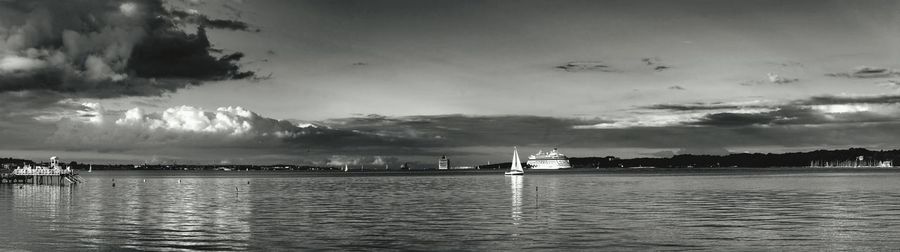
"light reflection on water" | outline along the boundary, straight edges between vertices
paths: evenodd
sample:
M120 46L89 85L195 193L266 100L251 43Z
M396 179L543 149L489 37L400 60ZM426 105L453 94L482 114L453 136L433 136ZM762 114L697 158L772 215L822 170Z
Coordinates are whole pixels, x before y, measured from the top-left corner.
M523 176L509 176L509 178L511 189L511 216L513 225L518 226L521 224L522 214L522 204ZM512 236L518 236L518 230L514 228Z
M580 250L686 250L882 250L900 247L900 189L898 173L836 174L678 176L660 175L602 175L598 174L505 176L501 175L385 177L304 177L298 174L232 173L96 172L86 175L88 182L75 187L0 185L0 249L17 248L37 251L56 250L290 250L319 249L484 250L543 249Z

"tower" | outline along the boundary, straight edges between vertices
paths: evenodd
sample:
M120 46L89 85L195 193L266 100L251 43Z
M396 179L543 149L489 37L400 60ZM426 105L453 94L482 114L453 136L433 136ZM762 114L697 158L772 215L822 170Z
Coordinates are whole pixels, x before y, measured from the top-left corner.
M442 156L438 163L438 169L441 170L445 170L449 169L450 165L450 160L445 157L447 156Z

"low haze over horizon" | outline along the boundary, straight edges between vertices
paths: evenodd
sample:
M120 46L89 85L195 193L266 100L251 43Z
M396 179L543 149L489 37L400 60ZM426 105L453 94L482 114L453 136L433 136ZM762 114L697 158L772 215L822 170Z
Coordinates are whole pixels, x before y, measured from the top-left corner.
M0 2L0 156L40 159L54 155L69 161L117 163L287 163L315 165L429 163L446 154L459 166L508 161L514 145L524 154L557 147L568 156L652 157L679 154L726 154L730 152L779 152L858 147L877 149L900 149L900 1L698 1L469 1L115 0L9 0Z

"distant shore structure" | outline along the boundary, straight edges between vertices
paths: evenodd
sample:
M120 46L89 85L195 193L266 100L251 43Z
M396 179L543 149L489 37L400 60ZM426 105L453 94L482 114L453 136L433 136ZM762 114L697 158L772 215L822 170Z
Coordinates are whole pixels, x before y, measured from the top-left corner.
M530 155L526 164L532 168L530 169L545 169L549 170L562 169L567 169L572 168L567 156L559 152L557 148L552 148L554 149L548 152L544 152L540 149L537 154Z
M438 169L441 170L448 170L450 167L450 161L446 156L442 156L438 162Z
M867 159L863 156L859 156L852 160L835 160L827 161L817 160L811 161L809 167L820 168L829 168L833 167L844 168L868 168L872 167L883 168L889 168L894 167L893 160L881 160Z

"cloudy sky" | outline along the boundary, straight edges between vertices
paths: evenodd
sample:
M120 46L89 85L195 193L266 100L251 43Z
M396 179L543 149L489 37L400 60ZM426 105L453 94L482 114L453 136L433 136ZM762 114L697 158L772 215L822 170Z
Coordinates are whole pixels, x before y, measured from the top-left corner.
M776 152L855 147L882 149L900 148L900 5L895 1L709 1L486 1L112 0L0 0L0 156L42 159L53 154L75 161L142 163L216 163L393 164L406 161L430 163L443 154L464 165L506 161L513 145L526 152L557 147L570 156L664 156L681 153Z

